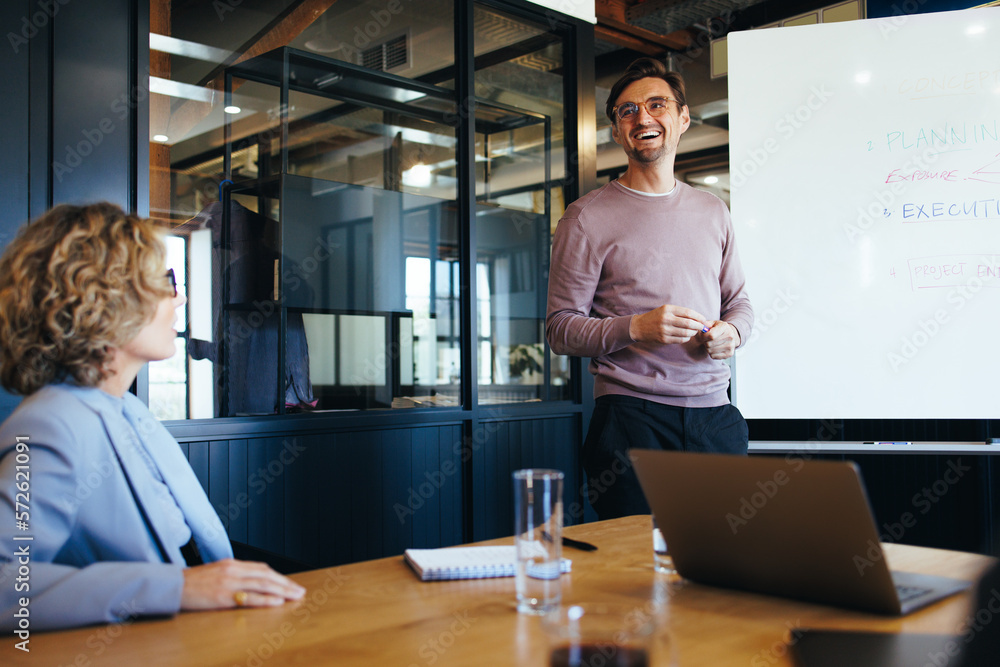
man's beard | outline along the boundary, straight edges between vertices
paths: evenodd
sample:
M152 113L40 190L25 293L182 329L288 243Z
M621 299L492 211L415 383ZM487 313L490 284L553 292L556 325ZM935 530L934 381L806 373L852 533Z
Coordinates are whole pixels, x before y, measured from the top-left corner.
M643 149L639 149L632 147L626 152L628 157L640 163L649 164L653 164L659 161L666 155L667 151L666 145L660 145L660 146Z

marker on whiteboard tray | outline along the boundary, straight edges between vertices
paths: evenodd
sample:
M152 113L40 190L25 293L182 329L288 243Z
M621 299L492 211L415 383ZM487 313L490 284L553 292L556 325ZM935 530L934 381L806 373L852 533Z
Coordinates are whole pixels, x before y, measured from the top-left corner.
M875 441L873 442L867 442L864 444L879 445L910 445L914 444L910 441Z

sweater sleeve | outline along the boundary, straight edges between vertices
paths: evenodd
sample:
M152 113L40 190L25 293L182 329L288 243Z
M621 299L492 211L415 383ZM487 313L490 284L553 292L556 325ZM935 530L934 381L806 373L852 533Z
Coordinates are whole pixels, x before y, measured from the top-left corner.
M591 315L595 292L601 276L601 261L594 253L590 242L578 219L564 216L557 227L553 240L547 303L546 337L554 353L588 357L606 355L627 347L633 342L629 334L631 315L598 318Z
M751 334L754 321L754 313L748 296L746 292L746 279L736 246L735 237L732 222L727 213L726 242L723 251L723 258L720 274L721 302L720 319L733 325L740 335L740 348L748 341Z

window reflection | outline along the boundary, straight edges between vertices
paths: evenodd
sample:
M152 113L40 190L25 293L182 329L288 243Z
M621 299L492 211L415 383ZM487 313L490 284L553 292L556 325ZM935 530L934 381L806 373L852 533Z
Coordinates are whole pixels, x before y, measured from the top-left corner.
M188 329L185 307L177 310L178 319L175 327L179 335L175 343L176 353L167 360L149 365L149 391L151 411L161 419L188 419L187 388L188 373L186 366L187 358L185 336ZM174 270L178 293L187 296L187 252L183 239L168 235L165 239L166 251L166 265Z
M476 376L484 403L566 398L567 360L549 354L542 333L550 230L562 212L563 144L562 41L546 28L486 7L476 6L476 156L458 156L455 130L453 0L432 0L388 6L375 0L320 1L321 15L300 11L287 2L240 7L219 17L208 5L151 0L150 143L150 213L172 226L171 262L188 297L176 357L150 366L150 403L158 417L174 419L303 411L459 405L463 298L471 300L476 320ZM269 65L246 71L247 65L284 46L300 53L285 103ZM462 226L477 225L477 295L463 294L459 257ZM476 220L457 220L459 159L476 160ZM231 184L221 189L228 150Z
M546 28L491 8L475 6L476 53L492 55L477 58L476 90L479 101L476 120L477 272L477 312L479 329L478 374L480 403L499 403L568 398L569 360L550 353L544 339L545 302L551 232L563 211L561 180L565 174L563 147L563 48L561 38Z

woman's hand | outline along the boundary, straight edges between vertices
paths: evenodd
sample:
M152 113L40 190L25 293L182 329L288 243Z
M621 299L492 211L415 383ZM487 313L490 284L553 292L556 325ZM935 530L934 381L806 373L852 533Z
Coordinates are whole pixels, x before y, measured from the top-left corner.
M181 603L181 610L205 610L230 608L240 606L255 607L278 606L289 600L301 599L306 589L262 563L227 559L185 569Z

